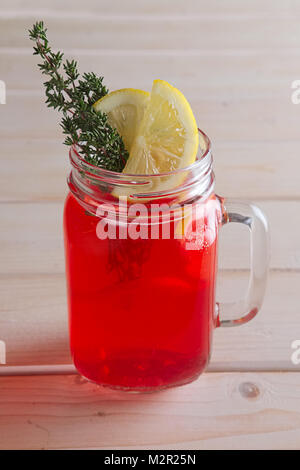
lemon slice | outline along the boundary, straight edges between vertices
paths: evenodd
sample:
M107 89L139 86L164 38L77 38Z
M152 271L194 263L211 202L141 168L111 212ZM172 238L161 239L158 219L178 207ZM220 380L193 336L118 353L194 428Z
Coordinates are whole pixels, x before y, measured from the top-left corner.
M144 115L145 109L149 101L150 93L145 91L131 88L126 88L111 92L99 100L93 105L96 110L107 114L109 124L116 129L123 139L125 147L130 153L132 144Z
M154 80L149 103L144 113L143 118L138 129L130 150L130 155L123 172L131 174L157 174L169 172L182 168L187 167L195 161L198 149L199 141L197 125L189 103L181 92L163 80Z

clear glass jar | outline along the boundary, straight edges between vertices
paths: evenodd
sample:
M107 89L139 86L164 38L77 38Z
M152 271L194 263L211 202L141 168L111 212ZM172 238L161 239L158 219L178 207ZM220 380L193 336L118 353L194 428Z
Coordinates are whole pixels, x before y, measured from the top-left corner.
M73 147L70 152L72 170L68 180L70 191L65 204L64 223L71 352L77 371L88 379L101 385L124 390L157 390L194 381L206 368L211 354L212 334L215 327L240 325L252 319L259 310L265 290L269 254L266 219L256 206L227 201L215 195L210 140L200 131L200 150L196 162L187 168L161 175L127 175L101 169L85 162ZM229 222L245 223L251 231L251 276L247 295L243 302L228 305L215 303L218 236L219 226ZM243 315L233 320L220 320L222 314Z

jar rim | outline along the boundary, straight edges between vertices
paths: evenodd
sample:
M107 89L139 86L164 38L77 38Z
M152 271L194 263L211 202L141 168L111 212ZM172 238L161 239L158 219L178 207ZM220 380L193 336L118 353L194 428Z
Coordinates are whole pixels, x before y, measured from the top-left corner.
M211 142L209 138L202 130L198 128L200 138L199 147L202 154L198 157L198 153L195 162L185 167L168 172L153 174L140 174L122 173L102 168L86 161L78 152L75 144L71 146L69 153L70 163L76 168L86 171L97 178L97 176L102 177L114 178L119 179L119 178L126 179L126 177L131 179L136 178L141 179L150 178L152 179L177 175L183 173L200 170L206 165L206 157L210 155L211 151ZM81 166L84 165L84 168Z

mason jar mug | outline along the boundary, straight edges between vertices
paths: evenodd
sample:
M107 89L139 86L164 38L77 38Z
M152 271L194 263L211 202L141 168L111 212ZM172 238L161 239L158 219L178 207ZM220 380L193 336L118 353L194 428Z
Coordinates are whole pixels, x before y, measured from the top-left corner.
M123 390L149 391L186 384L196 379L206 368L210 358L213 330L217 327L242 325L255 317L261 305L265 288L268 264L268 240L266 218L255 205L234 202L214 194L214 176L209 138L200 130L200 145L198 159L189 167L164 174L144 175L132 175L107 171L85 162L75 147L71 147L70 158L72 168L68 181L70 192L65 202L64 224L71 352L75 366L80 374L97 384ZM248 292L242 302L228 304L216 303L215 295L218 252L218 233L221 226L232 222L245 224L250 231L251 253L251 269Z

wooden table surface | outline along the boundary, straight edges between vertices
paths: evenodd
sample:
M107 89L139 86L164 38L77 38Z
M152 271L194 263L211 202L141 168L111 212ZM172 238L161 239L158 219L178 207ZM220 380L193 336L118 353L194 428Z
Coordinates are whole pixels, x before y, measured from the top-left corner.
M292 342L300 338L300 154L300 107L291 102L292 82L300 78L300 1L262 0L175 0L127 1L95 0L75 1L1 0L0 21L0 80L6 81L7 103L0 106L0 214L1 218L0 243L0 340L5 341L7 349L7 364L0 367L0 449L78 448L133 449L283 449L300 448L300 366L291 362ZM199 127L206 131L212 140L218 194L254 201L265 211L271 227L272 249L269 283L263 308L255 320L240 328L216 330L214 337L214 350L208 371L193 384L157 394L135 395L104 390L83 380L72 371L68 347L67 316L62 235L62 211L69 163L59 127L57 113L45 107L41 77L25 31L38 19L45 19L53 46L78 59L81 70L103 74L110 89L133 87L150 90L153 78L163 78L181 89L192 104ZM222 229L218 299L234 300L242 296L247 286L249 262L248 234L243 228L230 226Z

